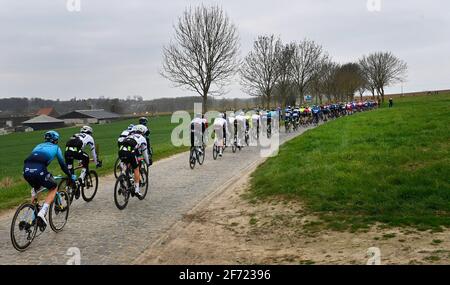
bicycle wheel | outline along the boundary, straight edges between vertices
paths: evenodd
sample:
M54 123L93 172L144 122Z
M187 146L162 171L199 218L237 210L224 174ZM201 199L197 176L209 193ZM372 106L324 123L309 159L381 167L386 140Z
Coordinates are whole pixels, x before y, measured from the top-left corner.
M191 148L190 153L189 161L190 165L190 168L193 169L194 169L196 162L196 157L194 148Z
M116 179L117 179L121 172L120 158L117 158L114 165L114 175Z
M62 178L58 185L57 191L66 191L68 195L70 203L71 205L74 199L75 191L66 178Z
M70 206L70 199L68 193L65 191L59 191L56 195L54 200L49 208L49 222L51 229L55 232L60 232L66 224L68 218Z
M205 148L203 145L201 148L202 152L200 153L201 152L197 152L198 154L198 159L199 165L202 165L204 161L205 157Z
M130 194L128 190L129 184L128 186L127 180L124 174L121 174L117 179L115 184L114 193L114 197L115 205L116 205L118 209L122 210L127 206Z
M81 188L81 193L83 198L86 202L90 202L95 196L98 188L98 176L96 172L97 171L91 170L86 174L85 181L85 186Z
M11 230L10 234L12 243L15 249L19 251L24 251L32 242L36 235L37 229L37 225L36 212L35 205L28 203L23 203L17 210L13 218L11 225Z
M218 148L214 143L213 148L213 159L216 160L218 155Z
M143 200L147 194L149 185L148 173L145 167L141 167L140 170L140 187L144 187L142 188L141 189L141 196L137 198L139 198L139 200Z

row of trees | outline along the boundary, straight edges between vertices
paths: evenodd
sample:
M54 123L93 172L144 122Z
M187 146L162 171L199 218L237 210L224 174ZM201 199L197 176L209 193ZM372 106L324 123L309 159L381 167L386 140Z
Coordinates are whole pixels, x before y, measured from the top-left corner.
M161 74L176 85L198 93L203 99L203 109L206 113L208 96L225 94L225 88L238 72L244 92L252 96L258 96L267 107L273 102L280 104L289 104L302 103L306 94L313 96L317 102L343 101L352 100L356 92L361 96L367 91L374 95L380 96L383 101L386 87L404 80L408 65L390 52L376 52L363 57L357 62L341 64L334 62L328 53L319 44L306 39L298 43L294 42L285 44L273 35L260 36L255 40L253 48L243 60L238 60L239 46L239 39L236 27L218 6L209 7L202 6L187 9L174 27L175 33L175 41L163 49L163 64Z

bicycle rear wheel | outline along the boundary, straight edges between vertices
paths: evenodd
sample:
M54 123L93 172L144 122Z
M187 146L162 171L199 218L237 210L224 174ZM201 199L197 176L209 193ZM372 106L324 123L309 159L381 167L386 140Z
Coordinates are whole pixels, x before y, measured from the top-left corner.
M11 229L10 234L12 243L14 248L19 251L23 251L31 244L34 239L36 235L37 229L37 222L35 205L28 203L23 203L17 210L13 218L11 225Z
M118 209L122 210L127 206L129 199L130 194L128 190L129 184L124 174L121 174L117 179L115 184L114 193L114 198L115 204Z
M191 170L192 169L194 169L196 162L196 157L194 148L191 148L190 153L189 162Z
M85 186L81 188L81 193L83 198L86 202L90 202L95 196L98 188L98 176L96 172L97 171L91 170L86 174L85 181Z
M120 162L121 162L120 158L117 158L114 165L114 175L117 180L118 177L121 173L121 166Z
M216 160L218 155L218 148L214 143L213 148L213 159Z
M55 232L60 232L66 224L68 218L70 206L70 199L68 193L65 191L59 191L56 195L54 200L49 208L49 222L51 229Z
M138 195L139 200L143 200L146 196L148 192L149 184L148 172L146 168L145 167L141 167L140 170L140 187L144 187L142 188L141 189L141 194L140 198Z
M197 152L198 154L198 159L199 165L202 165L204 161L205 157L205 147L201 147L202 152L200 153L201 152Z

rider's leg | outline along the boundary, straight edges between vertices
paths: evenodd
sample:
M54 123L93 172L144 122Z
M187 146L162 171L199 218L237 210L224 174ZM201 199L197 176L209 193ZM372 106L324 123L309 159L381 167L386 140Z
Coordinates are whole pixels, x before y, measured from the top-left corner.
M89 156L88 154L84 152L80 152L76 158L80 160L81 162L82 169L81 170L80 177L81 181L85 182L84 181L85 177L88 170L89 164Z
M56 194L57 190L57 186L56 182L53 177L50 173L47 173L41 184L44 187L48 189L48 194L43 205L38 214L38 215L45 224L47 224L46 217L49 207L50 204L54 201Z
M140 181L140 171L138 159L136 155L137 154L131 154L132 156L130 160L131 162L131 167L133 168L135 188L135 193L139 195L140 195L140 191L139 187Z

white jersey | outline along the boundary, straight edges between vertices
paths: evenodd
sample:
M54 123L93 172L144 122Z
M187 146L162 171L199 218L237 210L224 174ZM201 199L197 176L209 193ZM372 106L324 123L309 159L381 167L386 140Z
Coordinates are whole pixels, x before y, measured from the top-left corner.
M136 133L128 136L127 138L129 138L133 139L137 143L135 147L135 151L136 150L141 154L143 155L145 160L148 165L149 163L149 159L147 149L147 142L144 136Z
M242 115L238 115L237 117L236 115L236 122L237 120L238 124L242 124L244 128L245 126L246 128L246 117Z
M124 130L120 135L118 139L118 142L121 143L122 143L124 139L130 135L130 131L127 129L128 130Z
M198 132L202 132L202 126L205 124L204 119L200 118L194 118L191 122L191 126L193 123L194 127L194 131ZM205 127L206 129L206 124Z
M260 119L260 115L256 114L253 114L252 117L252 121L254 122L258 122Z
M214 124L213 124L216 129L216 125L218 127L223 127L227 125L227 121L223 118L219 118L221 117L217 118L214 120Z
M82 149L87 148L85 147L89 146L95 163L97 163L97 157L95 147L95 142L92 136L88 134L84 133L78 133L80 134L76 134L73 136L81 140L83 144L82 147Z

